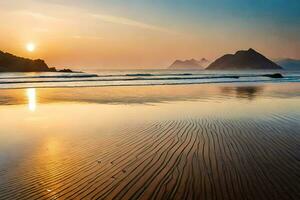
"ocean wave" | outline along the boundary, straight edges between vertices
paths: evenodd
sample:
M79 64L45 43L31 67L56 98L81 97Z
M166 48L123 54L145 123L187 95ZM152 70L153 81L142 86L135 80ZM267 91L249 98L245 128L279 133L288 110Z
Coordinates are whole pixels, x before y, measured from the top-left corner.
M143 73L135 73L133 74L127 74L124 76L186 76L197 75L199 74L187 73L175 73L163 74L159 74Z
M93 82L98 81L96 82L107 81L137 81L142 80L147 81L166 80L191 80L210 79L234 79L241 78L238 76L219 76L217 77L158 77L148 78L140 77L132 78L108 79L100 79L102 78L94 79L74 79L70 80L66 79L62 80L33 80L25 81L27 80L17 81L13 81L15 80L9 81L0 81L0 84L8 84L27 83L42 83L61 82L86 82L90 81Z

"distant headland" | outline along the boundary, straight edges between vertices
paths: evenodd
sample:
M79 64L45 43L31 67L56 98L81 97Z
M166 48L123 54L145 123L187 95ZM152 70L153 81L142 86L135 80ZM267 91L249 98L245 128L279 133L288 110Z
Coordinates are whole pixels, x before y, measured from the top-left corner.
M189 70L187 69L194 70L203 70L205 67L206 63L209 61L204 58L200 59L202 60L189 59L191 60L177 60L172 63L169 67L169 69L184 70Z
M300 70L300 60L295 59L285 58L286 59L282 59L275 61L278 65L282 66L285 70Z
M33 60L31 59L16 56L12 54L0 51L0 72L68 72L72 73L73 71L69 69L65 69L59 70L53 67L48 67L44 60L38 59Z

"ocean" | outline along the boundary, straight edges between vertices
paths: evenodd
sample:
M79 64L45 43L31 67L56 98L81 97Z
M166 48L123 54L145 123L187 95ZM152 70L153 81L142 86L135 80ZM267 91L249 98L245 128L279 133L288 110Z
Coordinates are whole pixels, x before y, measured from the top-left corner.
M4 89L15 88L29 88L66 87L81 87L120 86L160 85L170 85L191 84L214 83L229 83L274 82L300 82L300 71L208 71L204 70L200 71L187 71L153 70L119 70L109 71L99 70L97 71L88 71L84 73L69 73L51 72L17 73L0 73L0 88ZM276 73L281 73L284 77L278 79L262 76L266 74L273 74Z

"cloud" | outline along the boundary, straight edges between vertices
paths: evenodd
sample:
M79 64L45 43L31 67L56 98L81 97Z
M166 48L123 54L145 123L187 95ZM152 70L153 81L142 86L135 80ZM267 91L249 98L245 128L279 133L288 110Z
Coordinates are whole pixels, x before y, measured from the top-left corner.
M18 15L26 16L30 16L30 17L42 20L50 21L54 21L60 20L62 19L48 15L36 12L29 11L25 10L20 10L18 11L14 11L13 14Z
M144 23L139 21L134 20L122 17L114 16L110 15L92 14L90 15L95 18L103 21L106 22L123 25L131 26L140 28L145 29L162 32L174 33L174 32L170 30L163 27L153 25Z

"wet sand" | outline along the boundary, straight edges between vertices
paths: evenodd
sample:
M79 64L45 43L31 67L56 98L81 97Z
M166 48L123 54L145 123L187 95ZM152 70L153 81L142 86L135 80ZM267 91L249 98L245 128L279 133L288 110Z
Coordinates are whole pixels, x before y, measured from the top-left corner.
M0 199L271 199L300 199L300 84L253 84L249 85L235 84L211 85L136 87L54 89L36 89L0 90L0 110Z

